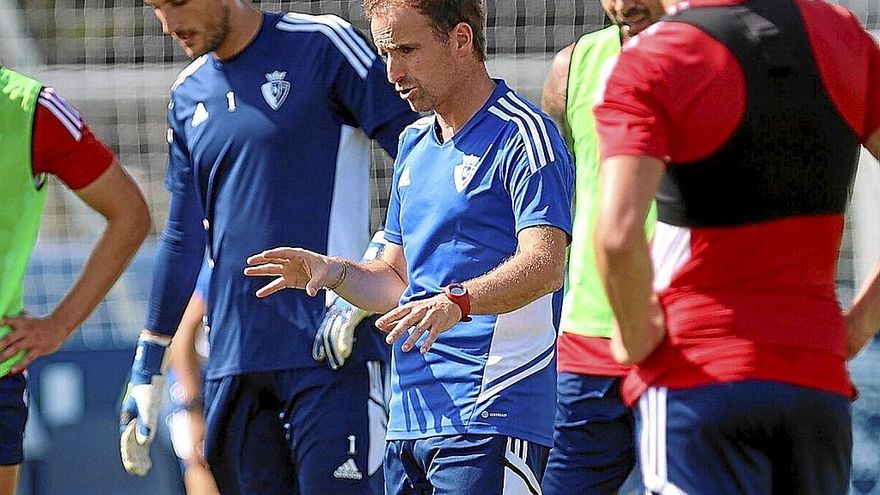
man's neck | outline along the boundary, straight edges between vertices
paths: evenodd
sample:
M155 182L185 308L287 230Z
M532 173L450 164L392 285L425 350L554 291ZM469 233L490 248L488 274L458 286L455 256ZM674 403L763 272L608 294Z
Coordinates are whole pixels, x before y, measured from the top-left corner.
M482 107L490 97L495 89L496 85L495 81L490 78L484 64L481 64L481 68L462 81L447 101L436 109L437 119L440 128L441 140L445 142L453 137Z
M248 2L240 2L235 5L230 15L230 30L226 40L220 48L214 52L215 57L221 60L227 60L233 58L244 50L254 39L260 30L263 20L263 13Z

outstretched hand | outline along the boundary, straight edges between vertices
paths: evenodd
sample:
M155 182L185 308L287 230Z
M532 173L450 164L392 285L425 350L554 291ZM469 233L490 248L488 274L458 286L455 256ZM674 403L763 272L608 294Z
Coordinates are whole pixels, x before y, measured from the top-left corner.
M300 248L280 247L265 251L247 258L248 267L243 271L246 276L272 276L277 277L256 292L257 297L266 297L285 288L304 289L308 295L313 297L323 288L328 285L334 285L339 282L342 275L342 266L339 260Z

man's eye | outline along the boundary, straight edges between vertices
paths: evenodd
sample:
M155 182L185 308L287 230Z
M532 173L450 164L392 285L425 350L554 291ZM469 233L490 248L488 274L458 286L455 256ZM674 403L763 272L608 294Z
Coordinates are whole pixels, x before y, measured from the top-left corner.
M399 51L403 54L410 54L414 52L416 48L412 47L401 47Z

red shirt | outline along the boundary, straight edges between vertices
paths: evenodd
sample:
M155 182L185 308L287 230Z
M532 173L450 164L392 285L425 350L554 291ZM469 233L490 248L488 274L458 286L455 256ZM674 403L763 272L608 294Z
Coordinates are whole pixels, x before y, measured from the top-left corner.
M748 379L774 380L847 395L852 391L845 365L845 327L835 292L836 261L843 230L842 214L793 217L743 226L723 228L682 228L659 224L652 245L656 287L666 314L668 336L655 352L631 372L623 386L624 398L632 404L649 385L679 388ZM729 49L696 27L682 23L657 23L625 45L596 112L602 159L617 155L649 156L680 163L705 158L719 149L735 132L744 114L746 98L744 74ZM846 122L864 141L880 128L880 48L846 9L815 0L797 0L825 90ZM742 2L736 0L692 0L690 6L731 5Z
M34 122L32 167L34 176L44 173L55 175L74 191L90 184L106 171L113 162L114 156L110 150L94 136L77 110L51 88L43 88L40 94Z

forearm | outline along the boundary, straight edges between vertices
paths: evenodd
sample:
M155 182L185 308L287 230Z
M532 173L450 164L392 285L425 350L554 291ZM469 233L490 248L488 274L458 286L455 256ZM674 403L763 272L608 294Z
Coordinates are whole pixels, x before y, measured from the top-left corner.
M848 345L847 352L849 358L855 357L877 332L880 328L880 263L874 269L869 279L864 283L851 308L845 313L848 335Z
M131 208L131 214L109 220L103 233L92 250L79 277L49 317L57 321L68 335L86 319L104 297L122 273L146 236L149 228L149 217L145 209Z
M200 360L195 350L194 344L191 338L187 338L180 340L182 332L178 331L171 345L171 351L170 366L178 382L182 388L187 401L191 401L201 399L203 395L203 390L201 364Z
M145 328L155 333L168 336L173 335L178 326L194 288L203 259L205 246L205 232L201 227L197 207L186 199L175 195L171 199L169 218L160 240L156 257Z
M845 314L847 326L847 353L849 358L855 357L877 332L880 327L880 264L877 264L870 276L863 284L851 307ZM876 130L865 143L866 148L876 159L880 159L880 130Z
M563 286L565 261L565 234L560 232L558 237L554 239L552 232L544 231L541 235L542 248L520 250L510 258L488 273L463 283L470 294L471 314L502 314L516 310L545 295L559 290Z
M384 313L398 306L400 298L407 286L406 275L397 272L395 268L387 262L380 259L370 261L366 263L356 263L349 260L345 261L347 267L344 281L335 291L342 297L354 305L368 311L376 313ZM334 270L341 272L341 268L337 266ZM334 264L339 265L338 261Z
M600 275L617 322L616 334L612 341L612 350L617 361L626 364L638 363L648 356L665 336L665 326L659 306L653 299L653 272L645 230L645 221L665 167L662 161L652 157L620 156L604 160L600 167L600 204L593 241Z
M202 398L202 387L201 360L196 351L196 344L198 333L203 329L203 319L205 312L205 306L203 296L198 293L194 293L184 313L183 317L170 346L171 353L170 366L175 375L180 386L184 392L187 402Z
M664 336L650 322L651 315L650 306L653 293L652 284L652 268L647 243L642 232L623 246L613 247L600 242L596 251L598 265L606 292L617 322L617 330L621 344L627 355L614 357L625 364L638 363L650 354Z

